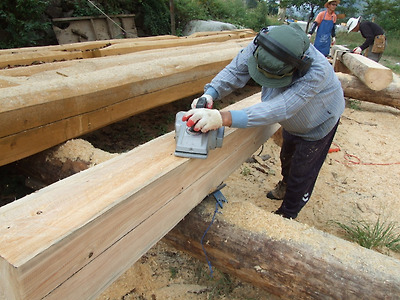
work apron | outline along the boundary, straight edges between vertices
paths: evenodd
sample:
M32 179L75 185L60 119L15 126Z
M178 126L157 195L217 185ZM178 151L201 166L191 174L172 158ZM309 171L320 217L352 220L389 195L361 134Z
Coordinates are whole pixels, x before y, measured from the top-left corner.
M315 40L314 45L324 56L328 56L330 51L331 37L332 31L334 24L333 20L325 20L325 18L327 11L326 11L324 15L323 19L321 23L318 27Z

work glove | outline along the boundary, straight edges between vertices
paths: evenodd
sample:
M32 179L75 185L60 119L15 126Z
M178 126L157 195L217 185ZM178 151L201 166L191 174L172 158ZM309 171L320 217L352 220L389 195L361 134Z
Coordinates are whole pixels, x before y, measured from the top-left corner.
M197 108L190 110L183 115L182 121L187 121L187 126L190 127L194 126L194 131L199 131L206 132L211 130L215 130L222 127L222 117L220 113L217 109Z
M360 47L357 47L353 49L352 52L356 54L361 54L362 50Z
M213 105L213 100L212 96L211 96L207 94L203 94L200 98L203 97L205 97L207 101L207 107L208 109L212 109ZM196 108L197 103L199 99L199 98L195 98L197 99L194 99L191 105L192 110L193 109Z
M336 38L334 37L332 37L331 44L331 46L334 46L336 43Z

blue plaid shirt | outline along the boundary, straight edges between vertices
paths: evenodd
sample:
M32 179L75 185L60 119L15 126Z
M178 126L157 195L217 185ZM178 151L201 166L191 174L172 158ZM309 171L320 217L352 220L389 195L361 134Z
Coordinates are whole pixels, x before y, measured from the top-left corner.
M282 88L272 88L262 87L261 102L242 110L231 111L232 119L232 127L241 128L261 126L278 123L287 131L292 134L311 141L318 140L327 135L336 124L344 110L345 104L343 92L340 82L328 60L311 44L305 54L314 59L311 68L303 77L295 78L289 86ZM250 79L247 63L248 58L254 53L256 47L252 41L247 47L241 50L238 54L210 83L205 86L205 93L211 95L216 100L221 99L236 89L244 87Z

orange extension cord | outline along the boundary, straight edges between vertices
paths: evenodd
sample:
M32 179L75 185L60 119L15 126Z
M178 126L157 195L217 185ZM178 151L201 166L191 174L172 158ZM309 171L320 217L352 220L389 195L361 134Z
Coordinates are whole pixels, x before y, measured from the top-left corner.
M344 165L349 165L353 164L354 165L376 165L383 166L400 164L400 162L388 163L368 163L362 162L360 158L356 156L351 154L345 153L344 156L345 161L346 159L346 163L340 162L342 161L334 160L337 161L339 163L346 164ZM342 150L340 148L337 144L333 143L331 144L335 146L335 147L329 149L328 153L338 152Z

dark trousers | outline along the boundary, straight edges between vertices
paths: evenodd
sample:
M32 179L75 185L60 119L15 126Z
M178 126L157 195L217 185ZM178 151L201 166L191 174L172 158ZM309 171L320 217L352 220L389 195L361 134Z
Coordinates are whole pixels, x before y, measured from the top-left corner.
M320 170L328 153L338 126L339 121L332 130L322 139L315 141L307 141L300 137L291 134L283 129L283 144L281 150L280 157L282 168L283 181L287 184L286 189L286 193L280 209L286 217L296 218L298 214L310 198Z

